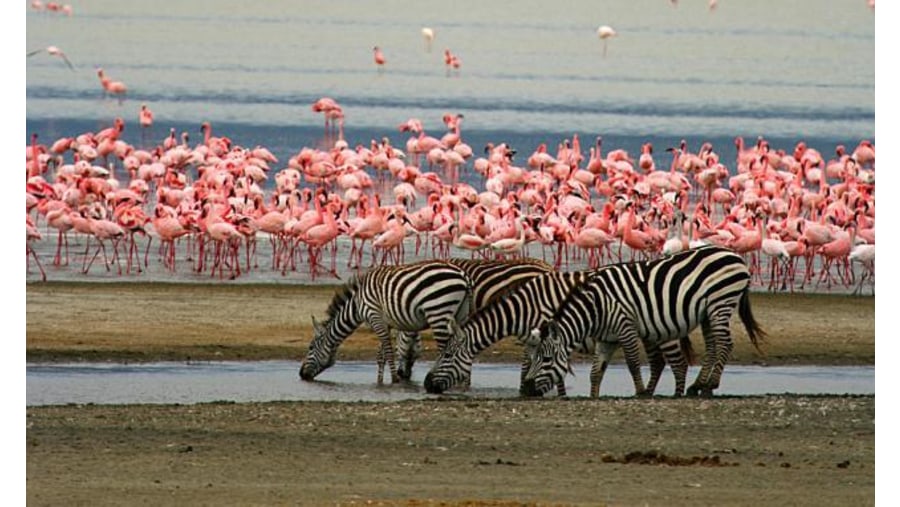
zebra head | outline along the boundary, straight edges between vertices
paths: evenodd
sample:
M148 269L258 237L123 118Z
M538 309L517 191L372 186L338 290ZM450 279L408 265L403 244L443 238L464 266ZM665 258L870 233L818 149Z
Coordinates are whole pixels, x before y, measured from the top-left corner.
M524 396L542 396L559 383L563 382L565 374L569 369L569 355L560 336L559 326L555 320L547 320L539 328L532 330L531 335L523 341L528 351L528 367L521 391Z
M427 392L434 394L441 394L455 385L470 378L473 359L473 355L469 350L465 333L460 329L455 321L450 320L448 324L450 332L450 337L431 370L425 377L424 385Z
M334 364L336 360L336 347L330 346L329 333L327 324L319 324L313 316L312 320L314 331L314 336L310 343L308 353L301 366L299 374L302 379L307 381L311 381L320 373Z
M421 337L418 333L414 332L409 333L405 332L399 332L396 341L395 353L398 359L397 372L398 376L402 379L407 380L411 379L412 369L415 362L420 356L423 348Z

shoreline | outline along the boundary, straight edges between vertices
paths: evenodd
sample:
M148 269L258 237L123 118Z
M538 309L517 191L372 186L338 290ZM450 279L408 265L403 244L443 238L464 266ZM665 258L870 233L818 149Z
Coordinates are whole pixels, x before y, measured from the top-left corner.
M233 285L212 283L120 282L51 282L26 284L26 361L30 363L84 362L89 361L110 362L302 360L312 333L311 316L322 317L337 286L266 283ZM732 321L735 347L731 364L800 365L875 365L875 297L826 294L752 292L753 312L769 336L762 356L753 349L739 320ZM338 361L374 361L378 345L377 338L363 325L338 348ZM504 339L480 354L475 360L518 363L521 359L521 347L512 339ZM433 341L426 334L422 359L433 360L437 354ZM699 329L691 337L699 353L703 350ZM574 355L576 361L590 360L584 355ZM619 352L613 362L623 361Z

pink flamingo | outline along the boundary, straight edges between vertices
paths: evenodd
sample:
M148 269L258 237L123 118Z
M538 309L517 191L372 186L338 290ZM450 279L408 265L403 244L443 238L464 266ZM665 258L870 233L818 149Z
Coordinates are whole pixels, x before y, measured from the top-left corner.
M161 242L160 250L163 258L163 266L174 273L176 262L175 256L176 252L175 241L179 238L186 235L190 232L189 229L185 228L175 215L175 211L167 212L165 205L158 204L155 210L154 218L151 219L151 223Z
M315 279L319 265L319 259L323 247L331 243L336 239L340 232L335 216L338 205L332 202L328 203L323 211L317 198L316 206L322 217L322 223L309 228L301 239L307 244L308 248L310 271L311 278ZM336 251L333 249L330 274L339 279L336 269Z
M31 255L38 267L41 273L42 281L47 281L46 273L34 249L31 245L32 241L40 241L42 238L41 234L35 226L33 221L30 216L26 216L26 260L29 254Z
M386 63L386 59L381 49L376 45L373 49L373 55L374 61L380 72Z
M152 126L154 118L153 112L148 108L146 104L142 104L139 113L139 122L142 128L148 129Z
M632 250L632 261L635 257L635 253L639 253L647 257L649 257L658 250L659 244L655 238L648 234L635 228L636 213L633 207L633 203L629 202L626 206L626 209L629 213L626 224L623 231L623 242Z
M230 271L229 279L232 279L240 275L240 264L238 258L238 248L243 237L236 227L231 223L222 219L207 225L206 232L215 245L214 258L210 276L214 276L217 268L219 269L219 273L220 279L224 277L224 266L228 264Z
M127 92L127 88L123 81L114 81L107 77L103 69L99 67L97 69L97 74L105 93L118 97L120 103Z
M121 275L121 267L118 263L118 242L126 235L125 231L121 226L114 222L106 219L95 219L90 214L87 218L90 228L91 234L99 241L99 246L91 260L83 272L87 273L98 255L102 250L104 257L104 265L109 272L111 263L117 264L119 274ZM113 246L113 258L109 261L106 250L104 240L110 240Z
M383 251L381 263L384 266L390 253L395 264L402 264L404 255L403 248L403 244L406 234L406 228L405 224L408 220L404 212L400 211L388 217L387 216L386 226L383 232L373 239L372 243L373 249L379 249Z
M361 266L365 242L373 240L387 229L387 221L385 217L377 194L374 199L376 203L367 210L365 216L352 224L348 232L348 236L352 239L352 243L351 252L348 258L348 266L351 266L355 257L356 261L355 269L359 269ZM375 250L373 248L372 253L372 264L374 265L376 258ZM356 246L356 239L360 239L360 246Z
M70 215L71 211L66 205L47 212L46 219L48 226L58 230L57 250L54 259L54 265L59 266L64 264L68 265L68 233L74 226ZM65 245L65 264L61 260L61 251Z

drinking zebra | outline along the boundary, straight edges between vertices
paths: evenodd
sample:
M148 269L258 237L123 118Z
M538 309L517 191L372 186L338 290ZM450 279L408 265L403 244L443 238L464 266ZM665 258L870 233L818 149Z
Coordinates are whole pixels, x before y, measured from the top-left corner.
M639 343L643 341L645 348L661 348L676 377L676 397L684 393L687 365L680 351L679 342L700 325L706 348L704 362L698 377L688 390L688 394L710 396L719 385L720 377L733 348L730 320L736 308L753 345L759 351L759 341L765 334L753 317L749 297L750 273L742 258L731 250L715 246L705 246L652 261L614 265L602 270L573 289L552 319L540 326L538 341L533 348L524 388L525 394L541 396L562 380L569 365L569 355L575 348L595 355L590 376L592 397L598 397L600 384L612 353L621 345L638 395L652 393L658 375L651 374L652 387L644 388L639 361Z
M478 308L532 277L554 269L548 263L535 259L501 260L447 259L445 260L424 261L428 265L447 264L460 271L468 281L472 289L472 301L468 307ZM401 359L396 369L393 367L394 355L389 339L380 338L378 382L381 383L385 359L390 363L393 381L410 378L413 365L421 349L419 331L430 326L412 330L391 326L399 330L397 354ZM334 362L336 349L343 341L362 322L358 323L339 338L327 340L314 338L310 345L307 362L311 365L307 368L309 380ZM352 291L346 286L344 292L335 296L328 310L330 320L343 303L341 295ZM446 334L440 329L431 328L440 350L446 340ZM399 276L408 276L403 270L380 270L382 277ZM324 330L320 331L326 325L320 325L313 319L317 337L326 334ZM317 368L308 358L318 357L321 366ZM420 289L434 289L422 285ZM417 266L424 263L418 263L409 266Z
M471 282L473 290L473 307L476 312L483 308L497 298L505 294L534 277L553 270L551 265L538 259L524 258L509 260L491 260L456 258L447 258L447 262L463 270ZM397 372L399 378L407 380L411 378L413 365L422 351L420 333L408 333L402 332L398 335L395 354L399 358ZM442 349L444 344L439 342L439 348Z
M333 298L327 310L327 320L320 324L313 317L314 335L300 370L300 378L310 380L335 363L337 347L364 322L372 328L381 342L378 361L378 384L383 384L384 362L389 364L392 382L398 381L390 338L391 329L407 332L417 332L428 328L432 329L435 339L440 343L446 340L450 332L449 324L470 315L472 300L472 286L469 278L461 268L445 261L425 261L417 263L397 266L379 266L350 279Z
M428 393L441 393L470 378L472 365L476 355L501 339L511 335L524 339L534 329L553 316L572 288L591 276L592 271L562 272L550 271L534 277L480 309L460 327L453 323L454 335L444 348L431 370L426 376L424 384ZM523 364L523 380L527 369Z

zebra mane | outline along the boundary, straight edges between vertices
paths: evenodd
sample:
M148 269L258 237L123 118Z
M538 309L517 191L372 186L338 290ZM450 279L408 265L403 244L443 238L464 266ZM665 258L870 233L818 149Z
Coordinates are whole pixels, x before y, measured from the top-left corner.
M326 314L329 320L334 319L350 299L357 290L360 283L359 275L354 275L335 293L326 311Z

